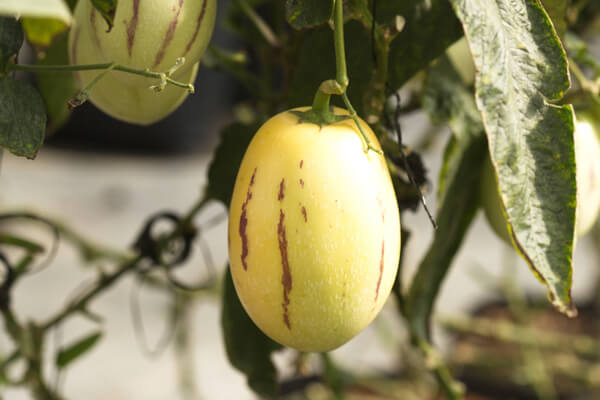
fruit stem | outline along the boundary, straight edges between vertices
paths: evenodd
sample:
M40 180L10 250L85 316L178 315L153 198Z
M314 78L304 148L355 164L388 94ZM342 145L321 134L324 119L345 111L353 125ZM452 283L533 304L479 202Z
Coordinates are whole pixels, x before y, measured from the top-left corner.
M7 71L22 71L42 73L47 72L61 72L76 71L99 70L106 70L110 69L129 73L160 80L164 77L165 73L154 72L147 70L142 70L136 69L112 62L99 64L73 65L37 65L15 64L10 63L7 67ZM186 89L192 93L195 90L193 84L180 82L166 76L166 82L175 86Z

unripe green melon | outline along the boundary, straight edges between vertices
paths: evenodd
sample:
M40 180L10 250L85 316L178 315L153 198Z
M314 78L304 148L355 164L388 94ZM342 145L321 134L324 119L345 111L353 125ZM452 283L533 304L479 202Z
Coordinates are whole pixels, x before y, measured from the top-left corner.
M172 75L172 79L186 83L194 82L199 60L207 46L213 30L216 12L216 0L119 0L112 30L107 32L108 26L98 11L87 0L78 2L74 15L74 21L69 38L71 64L92 64L114 62L136 69L165 72L175 65L178 57L185 57L185 64ZM90 99L97 107L115 118L138 124L150 124L163 118L177 108L188 95L187 90L169 85L161 92L157 93L149 88L158 84L159 80L118 71L110 71L91 90ZM75 74L80 87L84 88L99 75L99 71L80 71Z
M228 240L231 271L234 284L242 304L251 318L262 331L279 343L304 351L329 351L345 343L367 326L379 312L388 297L395 279L400 255L400 219L395 194L384 157L372 151L364 153L364 146L353 119L322 127L308 123L300 123L296 115L287 111L273 117L260 128L248 147L239 170L230 207ZM361 125L375 147L380 148L376 138L366 123L361 121ZM344 110L335 109L336 114L347 114Z
M594 121L585 114L577 114L574 136L576 168L577 200L575 227L575 238L580 237L589 232L598 217L600 209L600 142ZM497 235L505 241L511 243L506 221L497 188L495 173L488 156L483 169L480 189L481 199L485 214L490 225Z

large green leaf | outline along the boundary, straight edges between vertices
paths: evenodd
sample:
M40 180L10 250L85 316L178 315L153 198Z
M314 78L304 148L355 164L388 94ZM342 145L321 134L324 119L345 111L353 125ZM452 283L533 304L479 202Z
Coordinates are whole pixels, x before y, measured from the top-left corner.
M398 88L416 73L424 68L433 60L443 53L447 47L462 36L460 24L453 12L451 7L447 0L416 0L412 1L398 0L377 1L377 21L384 24L392 24L397 16L402 16L405 20L405 25L403 29L392 42L389 57L389 81L394 88Z
M434 238L413 279L406 301L406 308L413 334L423 339L429 339L429 322L432 310L440 288L479 205L479 189L480 173L487 151L483 127L471 93L466 89L460 77L445 56L429 69L425 83L424 107L435 122L448 122L454 134L445 153L443 169L440 177L441 201L437 217L438 228L435 232Z
M210 198L220 201L228 207L231 199L238 170L246 150L252 138L260 126L256 124L245 125L240 123L235 123L228 126L222 130L220 143L214 153L213 159L209 167L208 174L208 184L207 193Z
M9 77L0 77L0 147L5 148L15 155L24 156L28 158L34 158L44 139L46 120L45 108L41 96L35 89L25 82L15 80Z
M296 29L308 28L317 26L326 23L332 16L334 0L285 0L285 9L287 21Z
M0 3L0 15L4 15L16 17L52 18L60 20L67 24L71 24L72 16L68 6L63 0L2 0Z
M11 58L17 55L21 47L24 38L22 29L18 21L12 17L0 17L0 75L5 69L7 64Z
M570 316L575 313L570 297L576 190L573 139L573 112L570 106L557 107L548 103L560 98L569 86L566 57L549 19L537 0L450 0L462 24L476 65L476 100L486 128L491 158L498 176L500 193L507 216L514 244L540 280L548 286L550 299L556 308Z
M222 314L221 320L227 355L232 365L246 375L249 387L257 393L268 398L275 398L278 389L276 369L271 359L271 353L281 347L262 333L251 320L245 311L237 296L229 268L228 267L224 278Z

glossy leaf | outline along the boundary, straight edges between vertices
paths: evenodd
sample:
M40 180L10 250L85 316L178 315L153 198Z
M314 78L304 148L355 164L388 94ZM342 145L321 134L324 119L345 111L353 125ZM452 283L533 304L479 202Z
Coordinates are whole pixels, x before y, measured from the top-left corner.
M233 366L246 375L249 387L258 394L268 398L274 398L277 394L278 389L276 369L271 359L271 353L282 347L273 341L262 333L251 320L245 311L237 296L229 268L227 268L224 279L222 315L221 319L227 356Z
M548 103L560 99L569 86L568 68L566 57L551 22L537 0L450 0L463 25L476 68L476 93L477 105L483 117L488 139L491 158L498 176L500 193L515 246L538 278L548 286L549 296L554 306L562 312L572 316L576 313L570 297L576 192L573 138L573 109L569 106L555 106Z
M9 77L0 77L0 146L8 150L15 155L31 158L35 157L44 140L46 120L46 115L43 101L39 93L26 82L15 80Z

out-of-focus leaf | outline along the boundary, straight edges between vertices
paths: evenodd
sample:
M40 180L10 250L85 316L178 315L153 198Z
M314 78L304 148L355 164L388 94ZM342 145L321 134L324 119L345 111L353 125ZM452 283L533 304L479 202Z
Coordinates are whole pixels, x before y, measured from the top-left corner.
M447 47L462 36L462 30L460 24L447 0L417 0L413 1L397 0L389 0L377 2L377 21L384 24L394 24L397 16L401 16L406 21L403 29L392 42L389 57L389 82L395 88L399 88L417 72L423 69L433 60L443 53Z
M111 30L114 24L114 18L116 11L117 4L117 0L91 0L93 5L99 12L107 23L107 31Z
M7 64L11 58L17 55L21 47L24 38L22 29L18 21L12 17L0 17L0 74L5 70Z
M63 21L65 24L70 25L72 18L72 16L68 6L63 0L2 0L0 3L0 15L4 15L19 18L23 17L44 18L48 18L57 19Z
M75 342L63 349L57 354L56 359L56 365L59 369L63 369L72 362L83 355L94 347L102 336L102 332L95 332Z
M225 128L221 133L221 140L219 145L215 151L213 159L209 167L208 174L208 185L207 192L209 197L213 199L218 200L229 206L233 192L233 189L238 170L245 152L252 138L260 126L257 124L246 125L239 123L235 123Z
M55 19L45 18L23 18L21 22L28 41L34 45L45 47L49 46L57 35L65 31L68 27L63 21Z
M562 38L566 32L567 28L567 23L566 18L568 2L564 0L541 0L542 3L552 22L553 23L557 33Z
M68 101L74 97L78 90L73 74L68 72L45 72L36 74L39 89L44 100L49 122L48 130L52 131L58 128L67 120L70 115L68 105ZM52 45L45 51L45 56L37 62L41 65L64 65L69 63L68 50L68 35L62 35L54 41Z
M224 279L222 311L221 321L227 355L232 365L246 375L249 387L258 394L273 399L277 394L278 389L276 369L271 359L271 353L282 347L264 335L254 324L245 311L237 296L229 268L227 268Z
M443 57L428 70L425 86L424 107L435 122L448 122L454 134L453 139L445 152L444 163L440 179L442 188L439 197L441 201L437 217L438 228L435 232L433 241L421 263L413 280L406 301L406 308L413 333L422 339L429 339L429 322L432 310L440 288L479 205L479 186L481 169L487 153L485 137L482 124L472 96L447 58Z
M553 106L549 101L558 100L569 87L568 69L566 57L551 22L537 0L450 0L463 25L476 68L476 100L486 128L491 158L498 177L500 192L515 246L540 280L548 286L550 300L558 310L568 315L576 313L570 297L576 192L573 138L573 109L569 106Z
M44 104L39 92L25 82L15 80L9 77L0 77L0 146L19 156L23 156L34 159L44 140L46 117Z
M285 0L285 9L287 21L296 29L311 28L326 23L332 16L334 0Z

